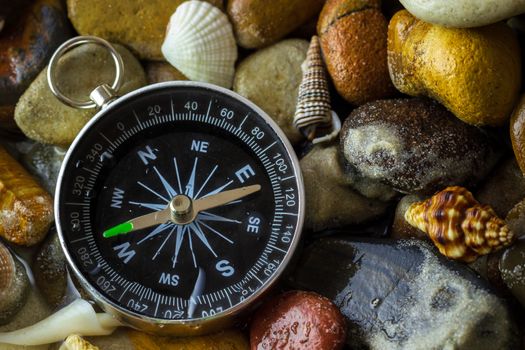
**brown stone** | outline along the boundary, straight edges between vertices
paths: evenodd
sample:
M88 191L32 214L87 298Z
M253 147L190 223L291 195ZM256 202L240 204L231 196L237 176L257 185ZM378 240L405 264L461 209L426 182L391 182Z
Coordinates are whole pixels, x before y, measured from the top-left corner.
M57 47L63 42L70 37L72 33L66 16L64 7L60 0L41 0L35 1L18 0L2 3L0 11L4 24L0 34L0 126L11 129L16 127L13 118L15 105L21 95L46 64Z
M339 94L352 104L359 105L370 101L393 96L396 92L390 78L387 63L387 30L388 24L386 19L380 10L380 2L376 0L328 0L322 10L317 27L323 54L325 59L328 71Z
M228 14L232 22L237 41L240 46L247 48L258 48L269 45L277 41L306 22L320 11L323 5L325 0L228 0L227 9Z
M500 217L505 217L514 206L525 197L525 179L514 157L511 157L498 164L483 184L475 194L475 198L482 204L491 206Z
M176 68L165 62L158 62L148 61L144 66L146 74L147 82L148 84L152 84L162 82L181 80L189 80L178 70Z
M185 0L134 0L118 1L96 0L67 0L68 15L74 27L80 35L94 35L110 41L125 45L130 48L142 59L157 60L162 60L161 47L169 19L176 9ZM222 0L206 0L214 5L222 8Z
M345 340L346 332L345 320L337 307L328 299L316 293L301 291L290 291L269 300L256 312L250 328L250 341L252 350L265 349L286 349L307 350L311 349L322 350L333 350L342 349Z
M428 236L422 231L415 227L411 225L406 221L404 216L406 212L410 205L416 202L426 199L422 196L416 195L407 195L400 200L396 208L394 219L392 224L392 228L391 237L397 239L418 239L429 240Z

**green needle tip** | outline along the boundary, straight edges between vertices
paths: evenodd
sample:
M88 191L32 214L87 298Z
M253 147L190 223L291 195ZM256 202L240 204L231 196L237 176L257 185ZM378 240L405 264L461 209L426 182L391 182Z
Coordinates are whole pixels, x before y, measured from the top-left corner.
M113 227L103 232L103 236L104 238L108 238L116 236L121 234L125 234L133 230L133 224L130 222L126 222L121 224L120 224Z

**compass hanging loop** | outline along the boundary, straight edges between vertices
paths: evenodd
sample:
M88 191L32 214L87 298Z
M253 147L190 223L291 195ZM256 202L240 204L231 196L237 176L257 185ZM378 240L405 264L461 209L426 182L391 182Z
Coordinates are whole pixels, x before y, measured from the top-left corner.
M53 94L63 103L73 108L86 109L100 107L104 107L109 102L117 97L117 92L120 88L122 84L124 72L124 67L122 59L120 55L112 45L107 41L95 36L77 36L63 43L55 52L51 58L48 68L47 75L48 84ZM56 70L59 59L67 52L76 47L86 44L96 44L102 46L109 51L115 65L115 78L111 86L104 84L100 85L91 92L89 100L82 101L68 97L61 92L56 83Z

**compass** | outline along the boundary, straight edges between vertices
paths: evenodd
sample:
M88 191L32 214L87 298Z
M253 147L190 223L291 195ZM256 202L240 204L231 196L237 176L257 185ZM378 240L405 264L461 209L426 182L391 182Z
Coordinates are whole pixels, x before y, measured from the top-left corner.
M104 107L82 130L67 153L58 180L55 205L56 223L62 246L70 266L85 289L102 308L130 326L153 332L175 335L201 334L226 327L250 310L282 274L298 243L304 216L304 191L297 159L284 134L264 112L248 100L228 90L208 84L192 82L170 82L148 86L116 99L109 98L111 94L101 99Z

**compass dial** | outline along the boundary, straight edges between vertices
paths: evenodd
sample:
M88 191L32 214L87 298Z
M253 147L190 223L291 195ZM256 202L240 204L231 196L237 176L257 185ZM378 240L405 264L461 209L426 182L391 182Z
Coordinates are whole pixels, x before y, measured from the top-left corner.
M100 300L123 312L150 319L183 321L203 319L241 308L266 290L281 272L295 247L302 222L302 189L296 161L282 135L262 112L245 100L227 91L204 85L191 84L162 84L146 88L119 99L93 119L70 149L63 167L57 195L57 220L62 243L74 270L96 299ZM185 222L160 214L178 214L171 209L172 203L184 204L188 210L197 210ZM230 198L235 189L251 191ZM134 227L139 219L148 225Z

